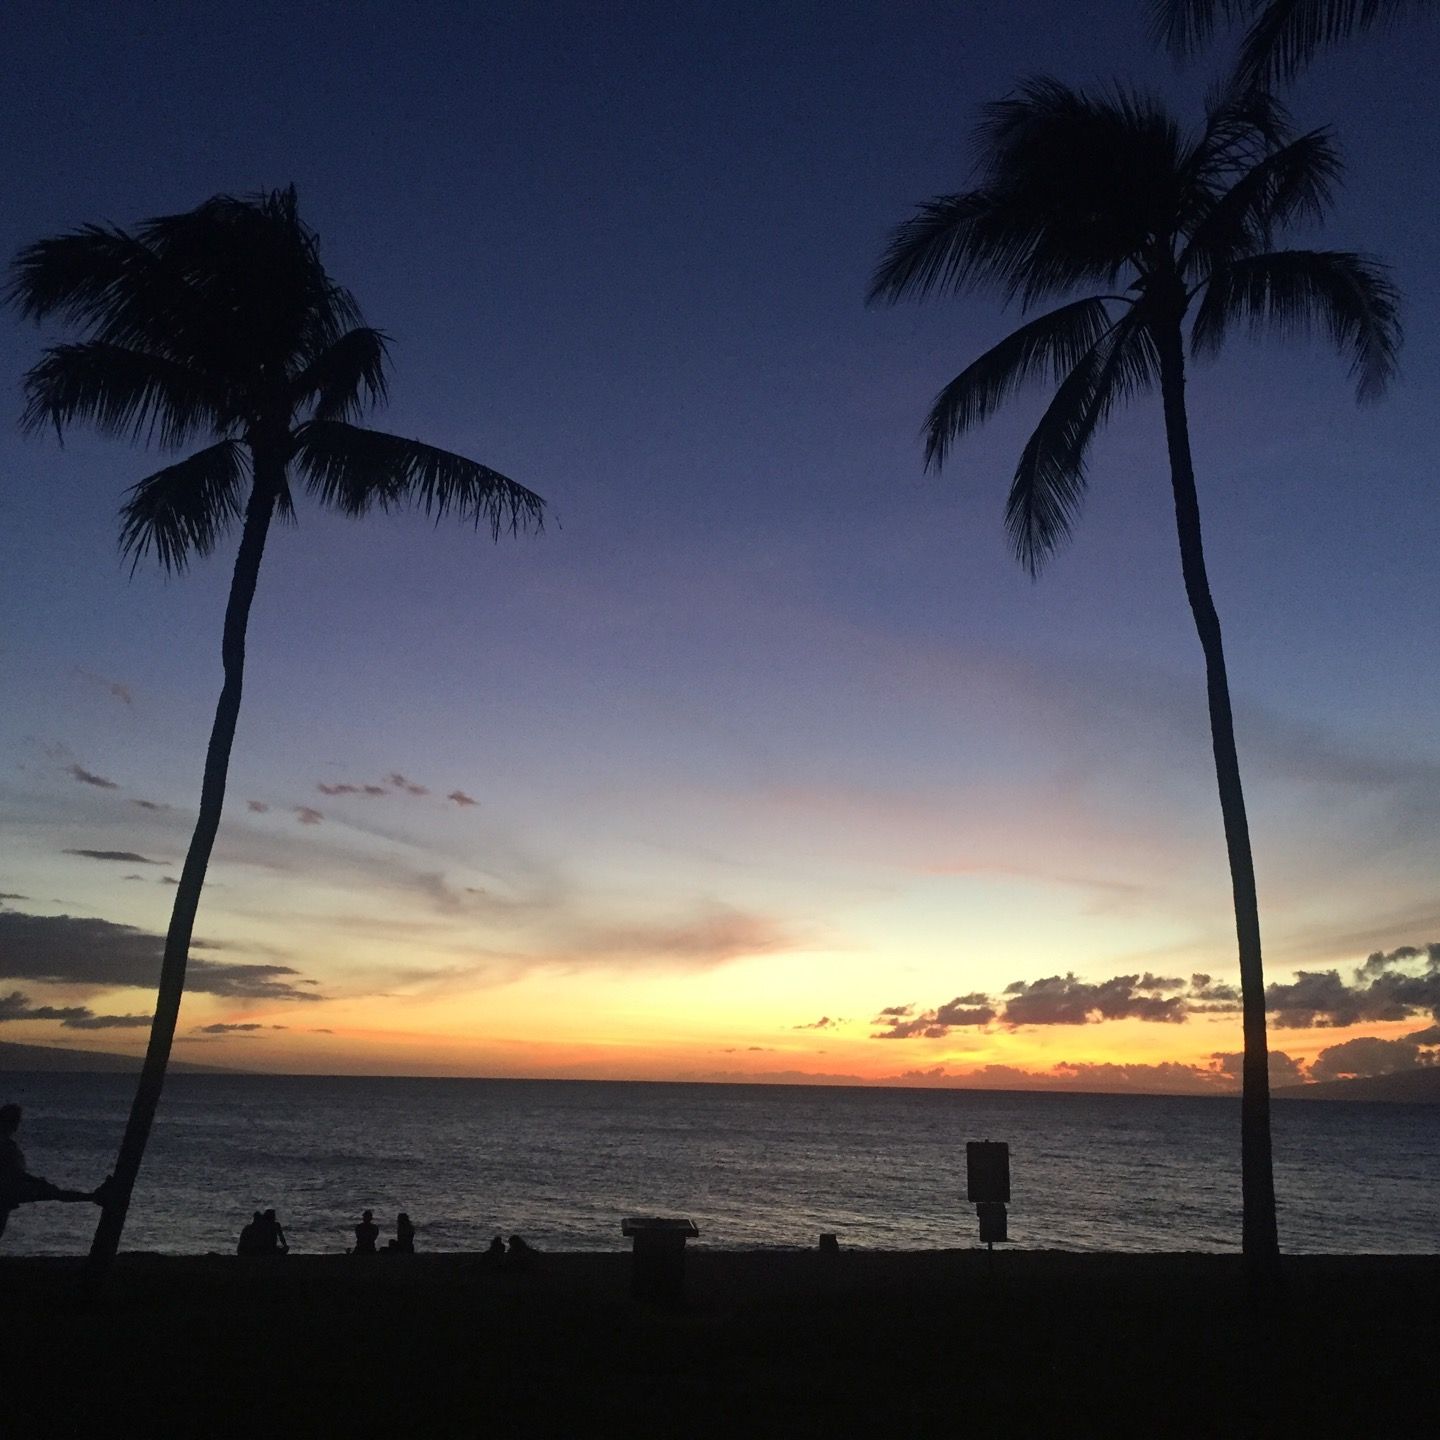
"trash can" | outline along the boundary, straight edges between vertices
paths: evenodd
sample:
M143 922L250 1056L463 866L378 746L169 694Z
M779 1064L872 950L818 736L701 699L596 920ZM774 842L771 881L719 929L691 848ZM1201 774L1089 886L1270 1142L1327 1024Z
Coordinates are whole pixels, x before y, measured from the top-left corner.
M687 1239L699 1236L698 1228L689 1219L658 1217L630 1217L622 1220L622 1235L633 1240L632 1276L632 1295L635 1299L678 1306L684 1300L684 1253Z

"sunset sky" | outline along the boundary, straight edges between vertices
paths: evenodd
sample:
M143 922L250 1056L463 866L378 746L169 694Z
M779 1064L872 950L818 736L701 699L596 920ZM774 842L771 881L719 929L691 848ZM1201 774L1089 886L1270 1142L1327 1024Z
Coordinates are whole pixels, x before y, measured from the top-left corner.
M1206 83L1145 44L1141 2L827 5L278 4L64 7L21 1L5 8L0 250L101 219L121 223L294 181L329 267L394 341L395 397L374 424L470 454L542 493L553 517L544 536L500 542L405 515L355 523L309 510L271 538L250 628L245 699L175 1055L195 1063L294 1071L1223 1089L1240 1043L1234 933L1197 642L1181 585L1157 401L1121 413L1099 445L1078 537L1035 584L1010 559L1000 522L1006 485L1041 398L1025 396L927 478L917 432L933 392L1015 322L984 298L867 310L863 290L887 231L925 197L964 186L974 109L1037 70L1083 84L1126 76L1192 106ZM1320 346L1245 343L1191 372L1191 417L1213 585L1226 633L1276 1011L1272 1045L1320 1078L1435 1058L1440 980L1440 591L1436 591L1440 145L1430 30L1417 25L1321 61L1290 98L1301 124L1335 123L1351 169L1325 244L1387 258L1405 295L1404 378L1384 403L1359 410L1343 363ZM5 423L0 450L0 1041L139 1052L218 686L220 623L234 546L179 578L121 564L115 514L125 488L164 461L86 432L25 438ZM0 318L0 413L19 415L21 377L54 333Z

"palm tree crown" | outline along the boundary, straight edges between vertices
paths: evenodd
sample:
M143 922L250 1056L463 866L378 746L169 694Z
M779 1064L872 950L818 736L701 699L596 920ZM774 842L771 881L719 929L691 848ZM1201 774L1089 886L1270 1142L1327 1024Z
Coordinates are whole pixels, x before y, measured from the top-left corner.
M203 436L215 443L135 484L122 510L122 546L135 562L151 551L166 569L178 570L214 549L242 514L257 455L274 459L274 508L283 519L295 514L288 467L292 465L314 499L353 515L413 502L438 518L452 511L498 533L542 523L544 503L530 491L483 465L410 440L359 427L353 423L387 395L387 339L365 324L352 294L329 278L321 263L317 238L300 220L292 187L249 198L217 197L191 211L147 220L131 231L96 224L27 246L15 260L8 297L29 318L61 320L86 338L49 348L27 376L24 426L34 429L89 422L102 432L175 449Z
M1215 351L1237 323L1289 332L1320 327L1348 357L1361 399L1378 396L1394 373L1399 337L1396 296L1383 267L1367 256L1343 251L1271 248L1288 224L1322 215L1341 166L1327 131L1293 134L1279 105L1265 94L1234 92L1214 99L1198 132L1187 135L1158 102L1126 91L1092 95L1042 77L986 108L977 134L978 170L974 189L930 200L895 231L872 280L871 300L989 287L1023 308L1085 288L1102 289L1030 320L967 367L938 394L926 422L926 465L940 468L956 438L984 421L1025 382L1050 379L1055 395L1022 453L1011 487L1005 522L1018 557L1034 574L1070 532L1085 494L1089 442L1116 405L1158 384L1158 335L1189 318L1192 352Z
M1183 56L1201 48L1219 25L1240 21L1246 25L1236 73L1244 84L1259 86L1294 77L1320 51L1348 37L1405 16L1433 11L1436 0L1150 0L1151 27L1155 37Z

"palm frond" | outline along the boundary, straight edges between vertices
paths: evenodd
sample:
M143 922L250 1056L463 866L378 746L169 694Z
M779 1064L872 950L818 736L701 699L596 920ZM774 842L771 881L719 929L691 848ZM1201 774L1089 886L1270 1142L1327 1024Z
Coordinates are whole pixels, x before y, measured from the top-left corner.
M1262 4L1252 0L1247 8L1254 18L1243 39L1236 73L1243 84L1262 85L1270 81L1291 79L1309 63L1319 51L1349 37L1405 15L1434 10L1434 0L1269 0Z
M1140 309L1131 310L1083 355L1060 386L1023 451L1012 482L1004 520L1017 559L1033 577L1070 534L1084 500L1087 483L1086 455L1096 431L1116 405L1153 385L1158 377L1158 357Z
M1297 221L1320 218L1332 202L1334 186L1341 176L1342 163L1327 129L1307 133L1261 157L1202 209L1177 262L1183 274L1201 276L1237 255L1270 247L1277 231Z
M1396 372L1401 337L1399 298L1385 265L1368 256L1336 251L1282 250L1239 259L1216 270L1207 283L1192 325L1191 344L1196 354L1217 351L1233 323L1245 320L1253 333L1273 329L1284 335L1308 334L1321 326L1339 351L1350 358L1350 374L1356 381L1360 401L1378 399Z
M974 270L972 230L994 209L994 198L981 191L940 196L919 205L915 215L895 228L873 275L867 295L867 302L887 301L893 303L910 296L923 296L935 288L960 289Z
M122 508L121 549L135 567L152 549L162 568L172 572L184 571L192 555L208 556L242 512L242 488L248 471L243 446L236 440L225 440L145 478L132 487Z
M1192 54L1203 47L1219 24L1228 23L1253 10L1258 0L1149 0L1149 27L1153 38L1180 56Z
M1105 300L1088 298L1057 309L1027 323L970 364L938 394L926 422L926 467L941 468L955 438L987 420L1024 382L1049 374L1058 385L1109 328L1111 323Z
M387 371L388 339L381 331L365 327L350 330L316 354L296 377L291 388L294 409L311 406L314 419L322 420L355 420L368 409L384 402L388 393Z
M63 441L64 428L76 422L89 422L103 433L176 447L200 433L222 428L223 420L205 377L172 359L119 345L95 341L49 347L24 379L26 404L21 427L31 431L52 426Z
M336 421L315 420L297 430L294 458L310 490L321 502L357 517L376 507L384 511L408 504L417 506L439 521L451 513L489 529L496 540L505 529L512 533L543 528L544 501L533 492L484 465L420 442Z

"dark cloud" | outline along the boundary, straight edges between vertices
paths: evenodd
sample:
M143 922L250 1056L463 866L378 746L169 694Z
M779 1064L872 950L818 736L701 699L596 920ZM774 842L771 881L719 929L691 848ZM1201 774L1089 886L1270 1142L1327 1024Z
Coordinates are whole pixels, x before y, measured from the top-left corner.
M64 1028L87 1030L148 1027L153 1017L147 1015L98 1015L86 1006L57 1007L46 1005L33 1005L28 996L18 990L0 998L0 1022L25 1020L56 1021Z
M132 1014L118 1015L92 1014L80 1019L62 1022L65 1028L85 1030L98 1030L118 1028L147 1028L152 1024L153 1016L148 1014Z
M1417 960L1423 960L1430 971L1440 970L1440 942L1431 942L1423 946L1401 946L1389 952L1372 952L1356 971L1356 982L1369 979L1384 972Z
M841 1019L822 1016L817 1021L794 1025L790 1028L794 1030L827 1030L836 1028L845 1022Z
M171 807L168 805L143 799L133 798L130 803L148 812L157 813L169 811Z
M475 806L480 803L460 789L449 792L446 798L461 808Z
M1373 955L1355 972L1355 982L1347 982L1337 970L1296 972L1296 979L1288 984L1271 984L1266 991L1267 1006L1276 1025L1283 1028L1342 1027L1364 1022L1398 1021L1427 1013L1440 1021L1440 969L1435 962L1435 945L1423 948L1406 947L1387 956ZM1423 967L1418 975L1395 967L1418 962Z
M268 1025L257 1022L231 1023L219 1022L197 1027L197 1034L216 1035L259 1032L267 1030L284 1030L289 1027L282 1025Z
M177 877L167 875L160 877L158 883L170 886L177 886L179 882Z
M267 803L257 800L251 799L247 801L247 808L251 813L262 814L267 813L271 807Z
M139 874L129 874L122 877L122 881L136 881L143 882L148 878Z
M311 807L305 806L294 807L294 812L300 824L305 825L319 825L324 819L322 812Z
M121 788L118 783L88 770L77 763L73 763L66 767L66 772L79 783L98 788L109 790L116 790Z
M1269 1082L1273 1086L1300 1084L1307 1078L1304 1062L1281 1051L1269 1050L1268 1055ZM1239 1083L1243 1073L1243 1052L1214 1052L1211 1057L1215 1070L1220 1074Z
M996 1018L996 1011L985 994L975 993L956 997L935 1009L916 1014L912 1005L885 1007L872 1022L885 1028L872 1033L871 1038L895 1040L914 1038L938 1039L945 1037L952 1028L984 1026Z
M21 894L9 892L0 892L0 902L18 900L28 900L29 897Z
M118 862L135 864L156 865L161 863L131 851L118 851L117 850L81 849L67 849L62 853L103 862Z
M0 978L54 984L153 989L158 980L163 949L163 937L133 927L103 920L66 916L40 916L5 910L0 913ZM321 998L303 986L310 984L291 967L278 964L220 962L192 954L187 969L186 990L232 998L315 1001ZM195 941L196 948L211 948Z
M1007 1026L1069 1024L1084 1024L1094 1020L1136 1019L1153 1022L1178 1023L1186 1018L1186 999L1182 996L1162 997L1141 992L1139 975L1120 976L1098 983L1079 981L1073 974L1047 977L1032 982L1018 981L1006 987L1002 1020Z
M427 788L408 779L397 771L387 777L390 785L409 794L417 796L424 796L430 793Z
M333 797L351 795L360 793L360 787L349 783L328 784L323 782L317 782L317 791L324 796Z
M1430 1047L1440 1046L1440 1025L1392 1039L1370 1036L1357 1037L1322 1050L1310 1068L1311 1078L1317 1081L1374 1076L1406 1071L1440 1062L1440 1057L1427 1053Z

